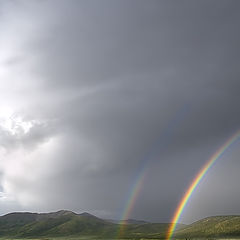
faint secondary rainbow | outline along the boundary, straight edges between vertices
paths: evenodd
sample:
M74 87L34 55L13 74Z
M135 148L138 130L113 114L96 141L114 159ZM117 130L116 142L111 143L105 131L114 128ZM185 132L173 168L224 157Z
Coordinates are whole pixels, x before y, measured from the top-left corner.
M133 209L135 203L143 186L145 177L147 173L146 169L144 167L141 172L138 175L132 187L130 192L130 196L128 198L125 206L126 206L121 218L122 222L123 221L120 225L117 235L117 238L119 238L122 236L123 236L126 225L126 224L124 221L128 220L131 213Z
M168 230L167 234L166 239L169 240L171 239L174 232L177 224L180 218L185 207L194 191L199 184L201 180L206 174L211 167L222 155L235 141L239 139L240 135L240 131L236 131L238 132L236 133L227 140L211 157L202 168L198 173L194 179L185 193L178 206L176 210L172 219L171 224Z

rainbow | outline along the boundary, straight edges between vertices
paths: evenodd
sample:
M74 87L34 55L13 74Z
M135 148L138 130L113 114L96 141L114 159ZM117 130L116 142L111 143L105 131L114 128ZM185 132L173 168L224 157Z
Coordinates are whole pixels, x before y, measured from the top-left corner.
M169 228L167 234L166 239L169 240L171 239L174 232L176 228L176 224L177 224L180 218L185 207L194 191L199 184L202 179L206 174L211 167L216 161L216 160L220 158L223 154L240 136L240 131L236 131L238 132L236 133L227 140L211 157L202 168L198 173L188 188L181 200L175 212L173 217Z
M123 235L125 230L127 218L128 220L130 215L133 209L135 203L143 186L147 170L144 168L142 170L135 180L130 192L130 196L129 196L125 205L126 206L121 218L122 222L121 223L117 234L117 238L121 238Z
M132 186L130 188L129 194L127 194L127 198L125 202L123 212L120 218L120 223L121 223L118 229L116 236L116 238L120 238L123 236L126 226L126 222L129 217L130 217L135 204L140 192L143 187L144 183L144 181L146 178L150 164L148 163L152 160L148 160L155 158L156 151L150 151L150 156L149 156L143 160L141 165L140 170L135 179L133 182ZM189 104L184 104L179 110L173 118L168 123L168 124L164 130L161 135L161 137L153 149L158 149L158 151L166 149L166 148L170 141L171 137L174 132L174 131L184 119L189 110ZM159 148L159 143L163 138L164 142L161 142L161 146Z

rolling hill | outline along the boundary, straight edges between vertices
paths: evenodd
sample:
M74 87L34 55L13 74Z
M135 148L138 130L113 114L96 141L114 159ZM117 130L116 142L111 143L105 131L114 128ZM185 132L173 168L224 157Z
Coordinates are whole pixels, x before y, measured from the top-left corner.
M114 228L115 224L106 221L87 213L77 214L73 212L69 211L65 211L61 210L61 211L50 213L41 213L43 214L23 212L19 213L11 213L0 217L0 236L32 237L41 236L55 236L78 235L100 235L104 233L111 233Z
M116 224L114 220L104 220L88 213L77 214L70 211L61 210L61 211L49 213L43 213L17 212L8 214L0 217L0 237L21 238L34 238L57 237L81 237L85 236L99 238L111 238L113 239L119 237L118 233L121 224ZM217 238L240 237L240 216L217 216L203 219L189 225L178 224L175 233L173 237L178 239L205 238ZM156 239L164 239L169 225L168 223L151 223L132 219L124 222L124 231L120 238L137 239L143 238Z
M50 213L37 213L21 212L11 213L0 217L0 237L17 237L21 238L32 237L43 237L47 236L49 237L72 236L96 236L99 238L104 238L108 237L115 238L117 237L120 225L107 220L101 219L88 213L77 214L73 212L61 210L61 211ZM124 234L120 237L127 238L134 238L147 237L164 232L169 225L165 223L148 223L141 221L131 219L131 220L125 222L125 229Z
M178 230L174 235L174 237L179 238L194 238L198 237L203 238L217 238L222 237L220 238L236 237L240 238L240 216L235 215L237 216L219 216L209 217L198 221L186 226L185 227Z

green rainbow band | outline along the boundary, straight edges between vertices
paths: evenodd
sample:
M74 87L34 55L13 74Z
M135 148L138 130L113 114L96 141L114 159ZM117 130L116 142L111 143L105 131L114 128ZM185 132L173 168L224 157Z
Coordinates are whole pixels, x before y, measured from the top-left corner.
M171 239L174 232L176 228L176 224L177 224L180 218L185 207L194 191L199 184L201 180L206 174L211 167L216 161L216 160L220 158L225 151L226 150L240 137L240 131L236 133L225 142L212 156L202 168L198 173L194 179L185 193L178 206L175 212L173 217L169 228L167 234L166 239L169 240Z

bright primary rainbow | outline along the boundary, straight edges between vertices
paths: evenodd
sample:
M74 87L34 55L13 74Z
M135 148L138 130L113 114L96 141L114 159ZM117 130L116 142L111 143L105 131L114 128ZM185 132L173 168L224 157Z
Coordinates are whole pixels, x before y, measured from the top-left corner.
M171 224L167 233L166 239L169 240L171 239L174 232L177 224L180 218L185 207L194 191L199 184L201 180L206 174L211 167L216 161L216 160L220 158L225 151L226 150L237 140L239 139L240 135L240 131L236 133L225 142L212 156L206 163L198 173L187 190L180 202L176 210L172 219Z

